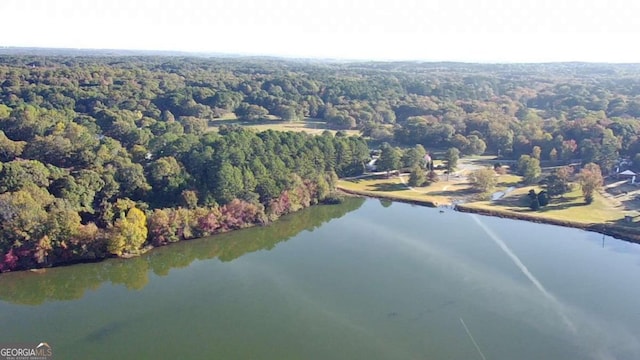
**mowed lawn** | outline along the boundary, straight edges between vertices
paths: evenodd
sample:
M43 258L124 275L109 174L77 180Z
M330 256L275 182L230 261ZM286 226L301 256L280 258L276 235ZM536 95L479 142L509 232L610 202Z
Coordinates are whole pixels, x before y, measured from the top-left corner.
M379 196L391 199L426 201L431 202L437 205L444 205L451 204L455 198L470 195L470 187L466 182L456 181L439 181L424 187L410 187L405 183L409 180L407 176L400 177L394 176L387 178L383 176L377 177L349 180L343 179L339 180L338 187L348 190L356 191L374 197Z
M477 197L482 195L472 189L471 185L464 176L451 175L448 181L442 171L435 171L439 174L440 180L427 186L421 187L409 187L407 184L409 175L404 173L402 177L393 176L388 178L384 176L380 176L358 179L341 179L338 184L339 187L349 190L360 192L366 195L373 196L382 196L388 198L395 198L407 200L430 201L438 205L449 205L455 202L456 200L465 202L474 201ZM522 177L517 175L507 175L498 175L498 182L493 192L504 191L509 188L515 186L522 181Z
M457 200L463 202L465 207L497 212L510 213L517 215L521 214L528 217L553 219L584 224L616 224L635 227L640 225L640 215L636 212L631 212L600 193L596 193L594 203L586 205L579 186L575 183L572 191L559 198L553 198L548 205L536 211L532 210L528 207L527 196L529 190L534 189L537 193L543 189L538 186L526 186L522 184L522 176L507 174L498 176L498 183L493 193L502 191L506 193L501 199L493 201L476 201L478 195L464 179L456 179L452 178L448 181L439 181L424 187L411 188L406 183L408 179L406 175L402 177L393 176L388 178L381 176L353 180L343 179L339 180L338 187L347 190L355 191L368 196L402 200L425 201L431 202L437 205L445 205L452 204ZM632 215L634 222L630 223L623 222L625 215Z
M541 189L536 186L523 186L514 190L501 199L496 201L482 201L465 204L465 207L483 209L494 211L504 211L536 217L543 218L549 218L586 224L603 223L620 223L629 212L618 206L610 200L598 193L595 194L595 198L594 203L586 205L579 186L574 185L574 189L569 193L565 194L562 198L553 198L547 206L543 207L536 211L532 210L528 207L526 198L529 190L534 189L538 193Z

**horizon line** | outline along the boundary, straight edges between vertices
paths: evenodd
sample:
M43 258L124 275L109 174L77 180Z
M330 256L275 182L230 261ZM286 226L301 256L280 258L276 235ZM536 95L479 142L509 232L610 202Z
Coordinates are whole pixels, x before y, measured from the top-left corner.
M96 47L59 47L0 45L0 50L25 50L37 52L38 51L68 51L91 52L109 52L146 53L158 53L170 57L180 56L217 58L269 58L283 60L292 60L359 63L369 62L386 63L401 63L405 62L422 63L441 63L464 64L493 65L565 64L640 65L640 62L593 61L583 60L558 60L536 61L521 61L499 60L486 61L476 60L456 60L405 58L407 59L359 58L350 58L322 57L298 55L276 54L244 52L223 52L207 50L180 50L158 49L143 49ZM114 56L133 56L124 54L114 54ZM81 55L67 55L74 57ZM0 56L9 55L0 53Z

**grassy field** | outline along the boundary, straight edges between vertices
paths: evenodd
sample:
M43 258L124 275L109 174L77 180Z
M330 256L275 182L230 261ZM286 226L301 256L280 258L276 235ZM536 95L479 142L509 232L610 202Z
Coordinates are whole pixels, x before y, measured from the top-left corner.
M468 165L476 165L476 159L471 159L465 163L468 169L458 171L447 178L443 171L437 171L440 180L427 186L421 187L411 187L407 186L408 174L404 174L400 177L396 176L389 177L379 176L356 179L341 179L338 184L340 188L376 197L394 198L402 200L428 201L438 205L450 205L459 201L467 202L474 201L482 195L472 189L466 178L462 175L472 170ZM498 183L493 192L504 191L508 188L515 186L522 181L522 176L506 174L498 176Z
M468 184L460 182L444 182L440 181L425 187L418 187L412 188L406 185L407 178L394 176L387 178L383 176L378 177L352 180L339 180L338 185L339 188L356 192L366 195L376 197L382 197L392 199L429 202L437 206L451 204L453 197L459 197L469 195L470 191Z
M533 220L571 223L581 225L591 225L595 224L616 225L640 229L640 214L636 211L631 211L617 203L610 198L599 193L595 193L595 200L592 204L586 205L579 187L574 185L574 190L560 198L553 198L548 205L536 211L530 209L525 198L532 188L538 192L543 189L537 186L522 186L522 176L508 174L499 176L498 183L493 192L505 191L506 195L496 201L476 201L479 194L473 191L464 177L458 178L451 177L449 181L440 181L425 187L410 188L407 184L407 176L400 177L396 176L389 177L381 176L351 180L341 179L338 184L339 188L364 195L402 201L409 201L430 203L434 205L449 205L455 202L462 202L464 208L468 211L475 211L494 215ZM632 216L633 222L628 223L623 220L627 215Z
M233 120L237 120L237 115L236 117L235 113L231 112L232 113L226 113L219 118L218 118L212 121L218 121Z
M490 193L505 192L501 199L477 201L484 195L474 192L466 178L468 173L481 167L492 166L494 161L491 157L461 158L458 170L448 178L440 172L440 181L425 187L412 188L406 185L409 176L394 176L390 177L380 176L351 180L343 179L339 181L338 187L344 190L362 195L435 206L457 203L460 211L473 212L496 216L588 229L636 242L640 242L640 202L633 193L636 189L622 189L618 195L610 189L607 193L596 193L593 204L585 204L579 185L574 185L573 190L560 198L553 198L547 206L535 211L530 209L526 198L529 190L534 189L537 193L542 189L538 186L523 186L521 176L511 174L499 175L497 186ZM626 216L631 217L631 222L624 221ZM486 200L490 195L484 194Z
M570 193L565 194L563 198L553 198L548 205L536 211L529 209L527 205L526 196L530 189L540 191L541 189L535 186L526 186L518 188L511 192L501 199L496 201L482 201L465 204L465 207L473 209L480 209L489 211L506 212L514 214L524 214L529 217L540 218L540 219L549 218L586 224L606 224L622 223L625 215L630 213L618 207L607 198L597 193L595 195L595 201L590 205L585 204L582 194L578 186Z
M326 122L320 120L308 119L301 121L296 121L292 122L279 120L275 118L256 122L238 121L234 114L227 114L222 118L210 121L209 131L217 131L220 125L239 125L259 131L271 130L280 131L284 131L305 132L311 134L320 134L327 130L334 134L337 132L336 130L328 129ZM344 130L349 136L354 135L358 135L361 133L357 130Z

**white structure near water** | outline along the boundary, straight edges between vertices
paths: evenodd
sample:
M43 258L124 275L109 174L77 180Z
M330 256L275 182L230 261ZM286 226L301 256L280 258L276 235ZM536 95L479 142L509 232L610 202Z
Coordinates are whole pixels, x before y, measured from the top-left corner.
M617 176L620 177L629 179L630 183L631 184L635 184L635 182L637 174L630 170L625 170L625 171L618 173Z

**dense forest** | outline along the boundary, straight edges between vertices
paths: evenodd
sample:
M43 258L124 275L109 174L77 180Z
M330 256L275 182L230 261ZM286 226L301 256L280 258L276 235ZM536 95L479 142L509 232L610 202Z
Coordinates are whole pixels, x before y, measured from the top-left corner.
M0 55L0 272L135 253L147 245L158 245L273 221L280 216L330 198L337 177L360 174L369 156L368 142L431 149L458 148L462 154L492 153L504 159L517 159L522 155L536 154L540 160L597 162L606 174L614 168L622 155L640 161L639 123L640 113L640 65L569 64L520 64L488 65L448 63L338 63L257 58L200 58L157 56L22 56ZM230 114L247 123L277 119L293 122L308 118L321 119L332 129L358 129L362 138L327 132L320 136L274 131L256 132L234 125L211 131L211 124ZM407 150L404 166L413 163Z

